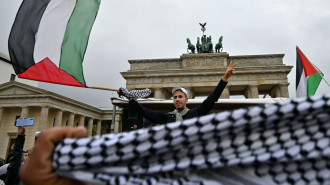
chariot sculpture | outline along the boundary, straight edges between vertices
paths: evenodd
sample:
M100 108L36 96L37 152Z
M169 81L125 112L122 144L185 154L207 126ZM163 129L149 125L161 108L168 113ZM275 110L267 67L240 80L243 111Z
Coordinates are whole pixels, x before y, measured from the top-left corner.
M204 33L206 30L205 25L206 27L206 22L204 23L199 23L201 27L201 30L203 33L202 37L197 37L197 40L196 47L192 44L189 38L187 38L187 42L188 46L187 48L187 52L193 54L195 53L195 48L197 51L197 53L212 53L214 52L213 47L212 38L211 36L207 37ZM219 41L216 45L215 48L215 52L219 52L223 50L222 39L223 41L223 37L222 35L219 39Z

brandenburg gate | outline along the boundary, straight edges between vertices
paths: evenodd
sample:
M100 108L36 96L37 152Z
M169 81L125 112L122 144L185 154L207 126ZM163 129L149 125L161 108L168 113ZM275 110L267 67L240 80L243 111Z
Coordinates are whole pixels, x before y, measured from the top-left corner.
M231 56L226 52L222 52L223 48L222 42L223 36L220 37L217 44L213 45L211 36L204 35L206 23L200 23L202 34L201 38L197 36L197 42L194 46L189 38L186 39L188 45L187 50L187 54L182 54L179 58L155 59L129 60L130 65L130 69L126 72L121 73L126 80L126 88L130 90L148 88L152 90L155 99L170 99L172 88L180 86L186 88L189 92L189 98L201 97L209 95L214 88L218 83L225 72L230 61L237 64L236 68L236 74L231 77L229 82L223 92L220 98L224 99L228 99L232 96L240 95L246 98L259 98L260 95L264 97L268 95L273 98L280 97L289 98L288 87L289 83L287 77L293 66L284 65L283 60L284 54L254 55Z
M219 52L215 53L191 53L183 54L178 58L154 59L129 60L130 68L127 72L121 72L122 76L126 79L126 88L130 90L137 89L142 89L149 88L153 92L152 96L156 99L169 99L171 96L171 91L173 87L181 86L186 88L189 92L189 98L201 97L209 95L214 89L225 72L230 60L237 64L235 68L236 74L231 77L229 82L221 96L222 99L227 99L231 96L241 95L247 98L258 98L265 95L268 95L273 98L280 97L289 98L288 87L289 86L287 75L291 72L292 66L284 65L283 60L284 54L250 55L231 56L226 52Z

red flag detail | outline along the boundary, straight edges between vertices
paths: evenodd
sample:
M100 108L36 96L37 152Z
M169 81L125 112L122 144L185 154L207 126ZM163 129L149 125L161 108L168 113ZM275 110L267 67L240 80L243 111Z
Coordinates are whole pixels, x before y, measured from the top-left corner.
M302 63L306 78L307 77L318 72L316 70L314 67L309 61L305 55L301 52L299 48L297 48L298 53Z
M85 87L84 85L77 81L77 80L67 73L58 68L51 60L47 57L40 62L32 66L24 72L20 74L18 74L18 77L23 78L40 81L65 85L77 86L81 87Z

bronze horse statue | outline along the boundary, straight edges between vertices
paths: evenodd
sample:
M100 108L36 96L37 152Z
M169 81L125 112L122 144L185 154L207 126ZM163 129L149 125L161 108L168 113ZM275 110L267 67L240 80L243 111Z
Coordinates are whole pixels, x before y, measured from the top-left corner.
M222 52L223 48L222 43L223 36L222 35L219 39L219 42L216 44L215 49L217 53L219 53L221 49Z
M195 47L192 43L191 45L191 42L189 38L187 38L188 47L187 50L188 54L190 49L191 53L195 53Z

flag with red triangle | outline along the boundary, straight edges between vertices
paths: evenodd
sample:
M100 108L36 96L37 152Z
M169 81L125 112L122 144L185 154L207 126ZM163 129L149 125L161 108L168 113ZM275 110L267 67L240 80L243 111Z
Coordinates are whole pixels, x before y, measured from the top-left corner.
M306 97L313 96L315 93L324 75L316 66L311 63L298 47L296 47L297 54L296 67L296 97Z
M21 78L67 85L86 87L83 71L83 61L88 42L89 36L99 8L100 0L24 0L21 5L17 14L9 36L8 47L11 61L16 74Z

